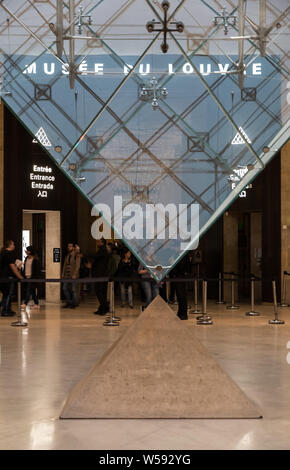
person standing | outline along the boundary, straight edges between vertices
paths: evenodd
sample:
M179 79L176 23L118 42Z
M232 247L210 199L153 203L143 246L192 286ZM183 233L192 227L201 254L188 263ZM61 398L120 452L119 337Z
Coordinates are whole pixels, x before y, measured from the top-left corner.
M182 320L187 320L188 318L187 309L188 311L187 300L187 284L185 280L185 282L181 281L175 283L175 287L178 305L178 309L177 316ZM182 278L186 277L189 273L189 267L188 258L186 254L178 263L171 272L171 278Z
M92 267L92 277L107 277L109 270L109 254L106 245L106 240L102 238L102 239L97 242L99 247L94 259ZM109 304L107 300L107 291L108 281L103 281L95 283L95 290L99 305L98 310L93 314L100 315L104 315L109 312Z
M14 316L16 314L11 309L12 298L14 291L14 279L16 278L20 280L24 278L23 277L17 268L15 264L16 260L15 252L15 245L13 240L7 240L4 245L1 251L0 278L4 279L11 280L10 282L3 282L0 284L0 288L3 294L2 299L2 307L1 316L6 317Z
M116 273L118 267L118 263L115 256L114 255L113 250L114 246L113 243L109 243L105 246L107 247L108 257L108 268L107 273L109 277L113 277Z
M156 296L159 295L159 290L160 284L158 284L154 279L153 281L153 277L147 269L140 263L138 268L138 272L141 276L142 280L141 284L145 295L145 308L149 305Z
M63 283L63 291L66 299L66 303L62 308L70 308L74 309L77 304L77 283L71 281L79 278L79 274L80 264L80 257L77 251L76 251L73 243L68 243L67 248L67 255L66 255L63 267L62 276L63 279L67 279L67 281Z
M26 248L26 256L22 270L25 279L36 279L40 277L40 262L35 250L31 245ZM34 302L34 308L39 308L39 301L38 296L36 290L36 284L28 282L29 283L25 283L25 299L22 307L26 308L28 304L31 296Z
M118 277L131 278L134 274L135 268L133 259L130 250L125 250L121 259L119 263L118 268L116 275ZM126 291L127 289L129 307L133 310L133 297L132 282L127 280L120 282L121 302L121 307L125 307L126 297Z

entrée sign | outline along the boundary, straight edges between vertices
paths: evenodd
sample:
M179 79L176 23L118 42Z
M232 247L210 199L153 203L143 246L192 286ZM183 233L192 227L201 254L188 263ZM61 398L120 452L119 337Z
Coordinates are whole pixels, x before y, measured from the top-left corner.
M35 164L32 167L32 171L29 176L30 184L31 189L37 190L37 197L46 198L48 197L48 191L54 190L55 177L53 174L53 169L48 166L39 166Z

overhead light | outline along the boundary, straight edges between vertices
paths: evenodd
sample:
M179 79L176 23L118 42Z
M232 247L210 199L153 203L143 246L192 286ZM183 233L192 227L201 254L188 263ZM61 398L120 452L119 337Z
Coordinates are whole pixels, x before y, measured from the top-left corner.
M74 15L76 19L76 25L78 28L78 34L81 35L82 35L83 26L88 26L92 25L92 20L91 15L87 14L88 15L84 14L84 10L82 6L80 6L77 14Z
M164 87L160 87L158 86L158 82L154 76L150 81L151 85L150 87L146 87L144 86L141 88L139 96L144 101L146 101L146 98L152 98L152 106L153 110L155 110L159 107L158 99L164 99L167 97L168 93L167 89Z
M161 45L161 49L163 53L167 53L169 46L167 42L167 34L170 32L175 32L182 33L184 30L184 25L181 21L175 22L177 21L171 21L168 17L168 11L170 7L169 1L163 0L161 4L164 14L164 18L161 22L153 20L146 23L146 28L149 33L156 32L163 32L163 41ZM155 27L158 26L158 28Z
M156 109L159 105L157 100L155 97L152 101L152 107L155 111Z
M252 164L248 164L247 167L248 171L250 171L254 169L254 165Z
M227 9L223 7L221 14L219 15L214 17L213 22L215 26L221 25L224 29L224 35L228 34L229 27L233 27L237 24L237 20L236 16L228 14Z
M264 146L262 150L263 150L264 153L268 153L270 150L271 149L267 146Z
M55 151L59 153L62 151L62 147L60 145L56 145L58 146L55 146Z
M69 170L73 170L72 171L76 170L76 164L74 163L70 163L69 166Z

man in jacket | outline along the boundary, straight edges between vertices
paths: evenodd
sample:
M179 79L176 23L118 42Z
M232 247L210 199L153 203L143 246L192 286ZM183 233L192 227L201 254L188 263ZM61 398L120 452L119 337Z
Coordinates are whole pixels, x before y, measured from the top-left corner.
M105 239L98 240L99 248L94 258L92 269L92 277L105 277L109 276L109 260L110 256L107 249ZM96 282L95 286L95 290L97 298L99 302L98 310L94 313L97 315L105 315L109 310L109 304L107 301L107 288L108 282L106 281L104 282Z
M23 277L20 273L15 264L16 257L14 253L15 247L14 241L9 240L5 242L4 246L1 251L1 259L0 278L4 279L11 279L11 282L5 282L1 283L0 288L3 294L2 301L2 309L1 316L6 317L16 315L11 309L11 305L12 297L14 290L14 283L13 278L23 279Z
M177 316L182 320L188 320L187 307L187 287L186 282L176 282L175 285L177 299L178 305L178 309ZM171 272L171 278L184 278L188 276L189 272L189 267L188 258L186 254L178 263Z
M76 251L73 243L68 243L67 248L67 255L66 255L63 267L62 276L63 279L67 279L67 281L63 283L63 291L66 299L66 303L62 308L70 308L74 309L77 304L77 283L69 281L68 279L73 280L79 278L80 261L80 257Z

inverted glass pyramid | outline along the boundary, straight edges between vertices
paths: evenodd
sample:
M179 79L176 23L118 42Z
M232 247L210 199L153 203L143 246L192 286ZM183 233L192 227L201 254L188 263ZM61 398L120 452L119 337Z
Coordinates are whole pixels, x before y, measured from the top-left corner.
M235 8L228 6L228 15L236 16L236 23L231 22L226 35L223 14L214 0L193 2L171 1L168 12L171 22L168 28L175 29L177 20L185 23L183 32L167 32L169 51L165 54L159 49L164 37L162 32L149 33L144 25L155 18L155 29L159 29L164 17L163 3L151 0L46 1L3 0L0 4L0 68L1 98L22 122L95 208L94 214L102 213L104 218L115 229L115 236L121 238L157 279L162 279L187 250L197 247L199 239L241 192L259 173L289 137L289 72L288 53L289 35L287 31L289 8L287 0L281 0L278 7L269 6L259 15L258 2L251 3L234 1ZM99 223L93 225L96 237L100 235L103 225ZM261 35L263 25L269 29L262 42Z

